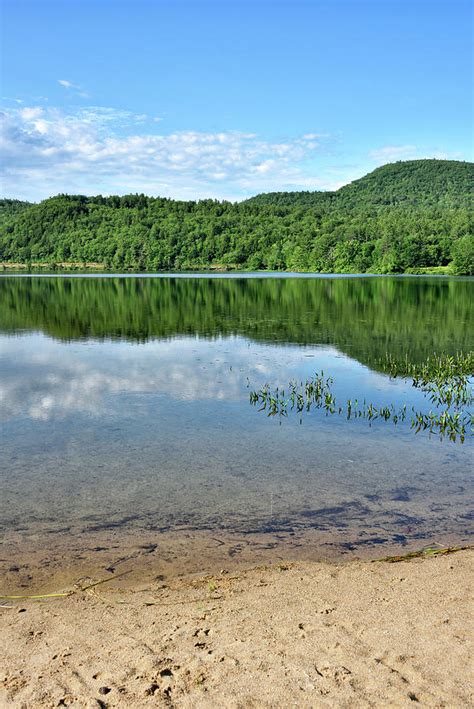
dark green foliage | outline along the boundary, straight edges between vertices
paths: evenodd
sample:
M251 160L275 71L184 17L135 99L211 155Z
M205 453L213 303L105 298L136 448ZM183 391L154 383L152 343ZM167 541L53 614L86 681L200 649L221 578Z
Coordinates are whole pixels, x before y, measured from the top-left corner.
M18 215L25 210L31 206L31 203L14 199L0 199L0 226L14 217Z
M246 200L246 204L251 204L254 206L266 206L287 208L289 207L312 208L317 207L328 208L337 193L333 192L313 191L297 191L295 192L273 192L260 194Z
M453 265L456 273L461 274L474 275L474 239L472 235L465 235L459 239L454 243L452 251L453 255Z
M134 195L106 197L92 197L60 195L12 214L0 229L0 261L59 263L100 262L108 269L123 270L167 270L204 269L217 265L230 268L332 272L360 272L399 273L452 265L458 274L472 273L472 243L474 231L474 164L454 161L420 160L386 165L336 192L273 193L258 196L239 204L209 200L188 202Z
M419 160L391 163L376 169L364 177L341 188L336 192L280 192L258 195L248 200L247 203L278 206L323 207L343 206L348 209L359 209L364 206L371 209L399 205L415 207L437 207L442 206L456 208L460 206L473 207L474 187L474 168L473 163L432 159L434 160Z
M371 207L400 206L457 208L461 206L472 209L474 197L474 163L443 160L415 160L388 164L375 170L361 179L341 188L338 192L338 198L345 207L356 207L362 202Z

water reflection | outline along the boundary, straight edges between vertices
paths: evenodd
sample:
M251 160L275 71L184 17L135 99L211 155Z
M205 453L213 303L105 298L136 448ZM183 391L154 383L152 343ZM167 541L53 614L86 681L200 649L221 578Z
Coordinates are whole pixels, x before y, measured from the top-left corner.
M119 402L126 398L129 409L145 397L156 405L164 400L198 402L217 415L224 403L247 402L252 388L266 381L281 389L290 380L302 380L322 369L333 372L336 379L334 390L342 395L371 396L377 400L392 399L416 402L423 398L401 379L395 380L364 367L331 347L323 346L301 348L287 345L278 347L255 343L238 337L220 338L210 341L197 338L177 338L166 342L152 341L139 346L122 342L64 344L38 334L21 337L21 348L17 339L0 336L0 365L2 373L0 381L0 421L28 417L32 419L46 421L79 414L97 417L114 414Z
M324 416L323 412L312 413L303 424L288 418L281 427L249 407L249 391L265 384L285 387L290 379L307 379L321 369L334 377L334 392L338 399L366 398L375 404L418 405L424 396L402 380L392 380L367 366L387 351L422 359L431 351L455 351L472 347L470 281L453 279L215 279L211 281L178 279L20 278L0 278L0 462L0 529L10 539L25 538L32 549L39 538L73 540L79 552L90 534L114 534L115 544L126 529L158 534L166 530L230 530L234 532L297 535L309 529L318 534L315 544L361 545L376 540L466 538L472 446L445 446L422 435L414 437L408 427L394 427Z
M22 339L20 352L17 339L0 338L0 348L2 360L2 378L0 383L1 417L5 420L18 416L28 416L34 419L48 420L78 413L100 416L115 409L114 397L128 395L165 395L173 399L215 401L240 398L249 377L268 376L271 367L249 355L248 343L236 339L213 346L204 341L181 339L166 343L152 342L140 347L123 343L104 343L99 347L85 344L65 346L40 335L34 335Z
M38 330L62 340L118 338L141 342L154 338L170 338L181 335L197 335L207 337L238 335L257 341L303 344L329 344L365 363L388 352L395 356L409 354L412 359L423 359L433 351L444 352L473 349L472 279L436 278L255 278L182 279L178 278L110 278L0 277L0 332L11 333Z

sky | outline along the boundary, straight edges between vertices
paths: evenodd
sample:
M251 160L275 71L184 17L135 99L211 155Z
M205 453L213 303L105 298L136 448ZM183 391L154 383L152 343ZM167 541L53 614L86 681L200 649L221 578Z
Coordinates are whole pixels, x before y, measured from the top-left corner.
M183 199L212 198L238 200L265 191L336 189L387 162L419 158L473 159L473 3L469 0L153 0L2 0L1 99L1 196L38 201L58 193L103 194L141 193Z

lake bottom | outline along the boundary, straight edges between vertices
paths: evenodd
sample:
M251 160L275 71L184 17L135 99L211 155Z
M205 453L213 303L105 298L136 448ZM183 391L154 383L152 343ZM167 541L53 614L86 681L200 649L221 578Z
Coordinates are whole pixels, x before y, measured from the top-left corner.
M11 532L3 537L1 567L3 592L10 594L49 593L85 585L89 580L116 579L121 587L137 587L149 581L167 582L187 575L226 574L244 568L297 561L324 561L338 563L355 559L372 560L422 549L428 546L468 546L472 540L472 533L468 526L469 514L468 508L455 520L444 519L433 536L432 522L406 515L396 510L381 510L379 520L372 519L369 529L363 522L370 506L369 500L368 507L352 502L345 508L324 508L312 511L313 518L309 524L286 524L277 520L266 529L247 531L234 531L226 529L178 529L156 530L119 522L93 529L81 535L74 534L73 530L59 533L32 530ZM463 516L466 522L464 532L461 525Z

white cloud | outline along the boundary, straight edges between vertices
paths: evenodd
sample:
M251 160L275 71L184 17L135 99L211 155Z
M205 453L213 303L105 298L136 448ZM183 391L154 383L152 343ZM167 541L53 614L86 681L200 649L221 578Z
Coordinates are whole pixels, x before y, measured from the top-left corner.
M408 160L434 158L439 159L459 159L463 157L460 152L447 151L436 149L421 148L414 145L406 145L396 146L390 145L369 151L369 157L380 165L401 160Z
M21 99L17 98L12 98L7 96L3 96L1 97L2 101L3 101L15 103L19 105L23 104L25 102Z
M32 108L25 107L19 111L19 114L23 120L27 122L40 117L44 110L40 107L30 107Z
M75 84L69 80L63 79L58 79L58 84L59 84L68 91L72 91L77 95L84 98L88 98L89 96L82 88L80 85Z
M382 164L399 160L413 159L417 153L417 147L413 145L394 146L390 145L370 151L369 156L372 159Z
M190 130L170 133L158 133L154 118L126 111L93 106L68 112L53 108L32 106L19 109L5 109L2 115L2 145L5 187L9 195L38 199L60 192L105 193L143 192L190 199L204 197L233 198L260 191L291 189L320 189L330 185L313 174L314 166L309 166L321 149L321 138L312 133L292 139L278 141L266 139L254 133L234 131L207 132ZM66 80L59 80L67 88L76 86Z

